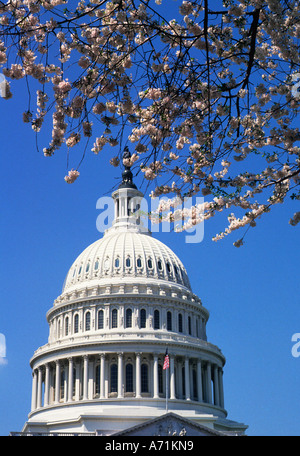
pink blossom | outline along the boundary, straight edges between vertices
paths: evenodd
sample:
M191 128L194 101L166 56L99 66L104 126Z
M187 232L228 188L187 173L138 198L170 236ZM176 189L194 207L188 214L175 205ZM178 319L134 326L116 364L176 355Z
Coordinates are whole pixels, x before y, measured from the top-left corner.
M64 180L69 184L73 183L78 177L79 176L79 172L77 170L71 169L73 170L69 171L67 176L65 176Z

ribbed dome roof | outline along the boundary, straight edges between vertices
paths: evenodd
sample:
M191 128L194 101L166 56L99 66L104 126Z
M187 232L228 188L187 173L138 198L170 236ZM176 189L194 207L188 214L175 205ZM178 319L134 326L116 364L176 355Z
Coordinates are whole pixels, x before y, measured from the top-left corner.
M76 259L68 272L64 285L63 292L72 291L85 286L101 285L105 283L109 284L118 281L131 282L138 282L147 278L152 278L156 280L172 282L185 287L191 290L189 280L185 269L182 263L172 250L164 244L150 235L137 232L116 230L115 232L108 232L101 238L86 248Z
M115 217L110 228L106 230L103 237L92 244L81 253L70 268L63 287L63 293L67 293L90 287L117 284L136 284L145 283L145 279L168 283L174 283L191 291L189 280L185 269L182 263L172 250L160 241L152 237L151 233L144 227L138 211L141 209L142 193L138 191L132 180L132 173L129 167L125 166L125 170L122 175L122 182L119 187L112 195L115 207ZM125 149L124 158L128 158L131 154Z

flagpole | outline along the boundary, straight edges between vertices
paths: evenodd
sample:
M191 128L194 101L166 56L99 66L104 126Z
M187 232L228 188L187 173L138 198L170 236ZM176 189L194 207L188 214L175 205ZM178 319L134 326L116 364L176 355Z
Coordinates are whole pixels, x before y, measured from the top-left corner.
M166 370L166 376L165 374L166 382L166 413L168 413L168 404L169 386L169 361L168 348L167 346L166 351L164 361L163 369Z
M169 370L167 367L166 372L166 413L168 413L168 394L169 386L168 388L169 384Z

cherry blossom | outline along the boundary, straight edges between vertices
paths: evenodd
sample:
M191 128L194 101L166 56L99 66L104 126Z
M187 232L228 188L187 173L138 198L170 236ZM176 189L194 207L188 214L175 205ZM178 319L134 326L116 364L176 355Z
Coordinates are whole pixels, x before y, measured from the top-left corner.
M84 158L87 142L94 155L113 149L108 160L112 166L128 165L147 187L151 185L151 196L170 195L170 200L199 195L207 200L201 210L196 206L189 211L171 205L166 215L167 219L184 221L180 230L201 223L222 212L227 214L228 226L214 237L215 242L241 229L246 231L276 204L282 204L289 198L299 205L300 135L297 119L300 101L296 88L300 85L300 4L291 0L225 0L216 7L206 0L197 0L170 2L166 0L96 0L72 2L67 0L10 0L0 5L0 69L5 78L4 98L10 100L16 84L24 83L28 90L28 103L23 108L23 120L37 133L46 126L45 117L52 118L51 141L42 148L45 157L52 157L58 149L81 147ZM74 182L80 173L72 169L64 179L69 183ZM130 145L131 157L122 163L122 149ZM299 222L299 211L289 219L293 227ZM244 236L233 243L237 248L245 242Z

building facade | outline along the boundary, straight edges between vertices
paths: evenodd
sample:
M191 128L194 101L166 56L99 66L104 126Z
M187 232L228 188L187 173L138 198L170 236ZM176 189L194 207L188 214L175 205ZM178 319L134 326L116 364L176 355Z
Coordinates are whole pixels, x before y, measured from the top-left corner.
M223 373L225 359L220 349L206 339L206 325L210 315L198 296L193 293L185 267L173 251L154 237L142 224L138 216L138 209L143 195L133 183L130 168L125 168L121 185L112 195L115 205L115 215L112 225L101 238L85 249L74 262L67 275L62 292L46 315L49 327L48 343L37 349L30 362L32 370L32 393L31 410L22 432L27 433L113 435L133 429L169 413L216 433L243 434L247 426L228 419L224 406ZM169 367L164 369L166 350L169 358Z

